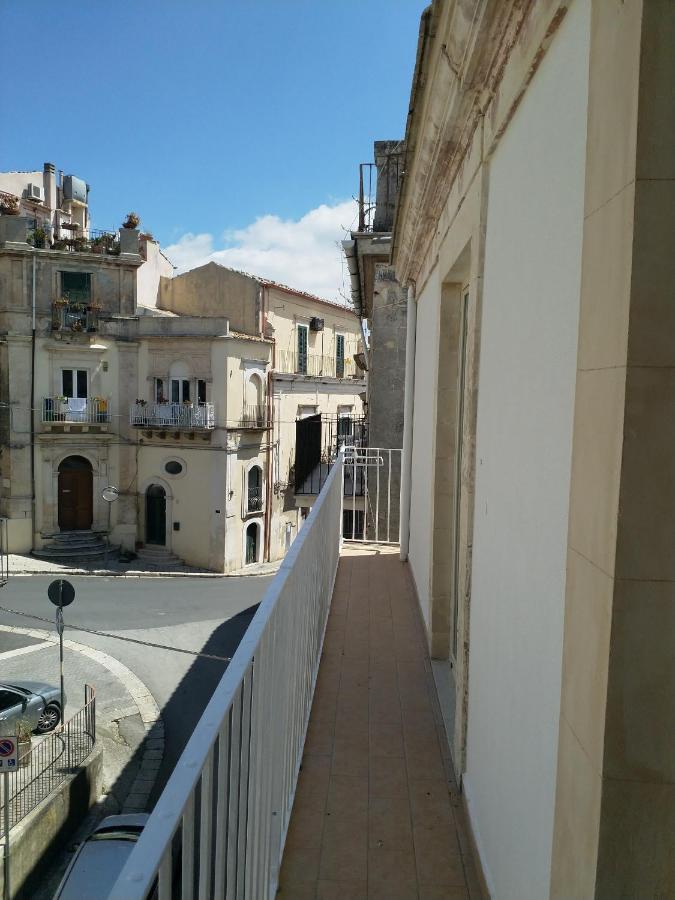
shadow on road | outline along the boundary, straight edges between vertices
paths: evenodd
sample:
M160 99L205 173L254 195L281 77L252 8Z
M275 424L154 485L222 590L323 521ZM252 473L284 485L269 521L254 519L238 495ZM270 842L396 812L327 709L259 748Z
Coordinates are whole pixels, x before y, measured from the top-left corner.
M201 656L195 658L189 669L161 711L165 732L165 750L156 782L151 792L147 812L152 810L199 719L227 667L227 663ZM101 802L93 806L85 823L77 835L73 835L74 823L68 820L39 860L17 896L21 900L47 900L51 898L68 863L66 849L74 849L74 844L81 840L100 818L118 811ZM233 656L259 605L255 604L216 627L200 652L228 658ZM113 785L107 786L109 796L124 798L139 769L147 738L143 738L139 745Z

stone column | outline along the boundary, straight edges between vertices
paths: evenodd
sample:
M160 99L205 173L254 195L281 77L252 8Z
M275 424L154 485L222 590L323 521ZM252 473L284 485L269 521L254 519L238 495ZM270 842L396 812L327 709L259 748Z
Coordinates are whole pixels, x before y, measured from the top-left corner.
M675 894L673 833L675 829L675 317L675 255L671 244L675 228L675 123L672 88L675 79L675 7L667 0L618 3L595 0L592 11L585 216L568 553L558 770L551 890L552 897L663 897Z

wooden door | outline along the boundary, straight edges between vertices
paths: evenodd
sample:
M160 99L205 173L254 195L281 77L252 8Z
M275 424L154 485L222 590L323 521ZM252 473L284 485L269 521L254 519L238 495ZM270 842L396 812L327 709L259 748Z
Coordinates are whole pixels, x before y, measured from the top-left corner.
M159 485L151 485L146 492L146 543L165 546L166 542L166 494L163 488Z
M93 490L91 469L82 468L64 468L59 471L58 480L58 522L60 530L64 531L73 530L86 530L91 528L93 519Z

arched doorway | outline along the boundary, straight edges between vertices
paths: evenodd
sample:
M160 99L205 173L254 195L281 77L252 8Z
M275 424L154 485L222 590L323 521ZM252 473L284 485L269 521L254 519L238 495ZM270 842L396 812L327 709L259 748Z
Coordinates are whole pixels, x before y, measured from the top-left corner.
M60 463L58 470L58 523L61 531L86 530L91 529L93 518L93 475L91 463L82 456L69 456Z
M145 540L147 544L166 545L166 491L161 485L153 484L146 489L146 535Z
M246 544L245 563L247 564L256 563L258 559L258 527L257 523L253 522L248 525L246 532Z

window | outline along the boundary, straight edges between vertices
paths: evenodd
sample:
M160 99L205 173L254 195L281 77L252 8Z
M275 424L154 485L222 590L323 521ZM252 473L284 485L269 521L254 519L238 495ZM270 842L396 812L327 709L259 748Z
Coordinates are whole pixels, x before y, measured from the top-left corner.
M308 325L297 324L297 360L296 371L300 374L307 374L308 348Z
M255 465L248 471L248 487L247 512L257 512L263 509L262 478L262 470L260 466Z
M87 370L66 369L62 369L62 395L70 399L77 398L86 399L88 395L87 388Z
M202 379L197 379L197 400L198 404L202 405L206 404L206 381Z
M0 689L0 710L7 710L14 706L21 704L25 698L14 692L6 689Z
M91 274L80 272L67 272L65 271L61 273L61 292L63 296L68 298L71 304L80 303L89 304L91 301Z
M176 475L180 474L183 470L183 465L179 461L175 460L169 460L165 465L165 470L168 474L172 475Z
M345 339L344 335L336 335L336 378L344 378L345 346Z
M155 385L154 398L156 403L162 403L166 402L165 385L164 379L156 378L155 381Z
M187 379L171 378L171 403L177 403L190 402L190 381Z

